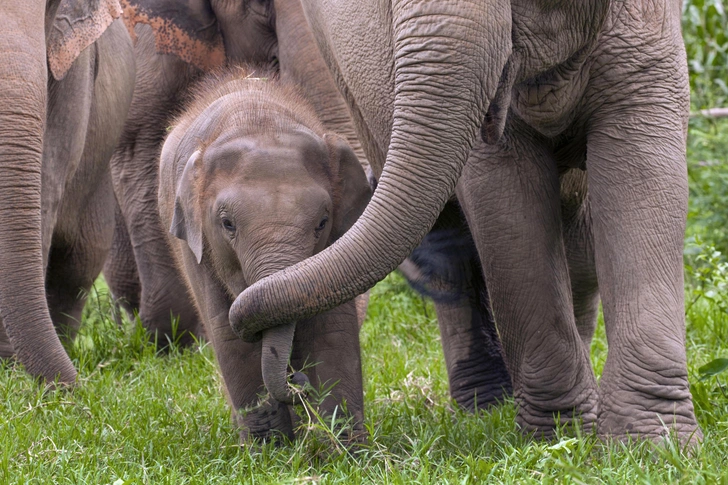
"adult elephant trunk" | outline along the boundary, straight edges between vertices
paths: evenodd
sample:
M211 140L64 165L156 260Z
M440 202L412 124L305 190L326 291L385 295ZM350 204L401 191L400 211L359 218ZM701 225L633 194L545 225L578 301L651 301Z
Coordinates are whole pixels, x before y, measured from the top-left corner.
M251 286L236 299L230 311L231 324L238 335L247 340L256 340L260 331L274 325L308 317L336 306L365 291L398 266L428 232L453 191L487 109L494 96L511 51L511 22L510 1L465 0L444 2L421 0L393 0L392 5L392 25L394 53L394 105L392 131L385 166L372 200L359 220L338 242L319 254Z
M0 106L0 267L3 276L0 280L0 316L17 358L32 375L44 377L49 383L57 379L64 383L74 383L76 371L61 344L50 318L45 293L43 255L41 233L41 164L47 96L47 74L45 35L37 26L45 24L45 2L7 2L3 7L3 21L5 26L0 44L0 91L2 98Z

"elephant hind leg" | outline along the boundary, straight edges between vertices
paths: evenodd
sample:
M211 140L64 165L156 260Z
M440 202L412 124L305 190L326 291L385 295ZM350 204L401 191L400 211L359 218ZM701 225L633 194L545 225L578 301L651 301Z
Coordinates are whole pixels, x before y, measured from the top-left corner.
M432 230L404 264L400 267L410 283L420 293L433 299L437 315L443 349L449 380L450 394L457 404L469 411L487 407L501 401L512 392L511 378L506 368L489 301L488 294L474 242L457 202L449 202L439 217Z
M561 205L564 241L571 285L575 319L577 328L588 355L597 322L599 303L599 292L594 255L594 242L591 224L590 207L587 197L587 176L585 171L573 169L561 176Z
M500 402L512 393L511 379L505 364L499 339L489 304L487 292L481 272L477 271L471 281L473 285L462 299L452 302L435 301L448 376L451 396L459 406L469 411L486 408Z
M113 234L114 200L110 177L108 172L90 199L87 207L77 213L75 209L66 213L62 208L58 225L51 244L46 277L46 291L51 317L61 338L69 341L74 338L80 326L82 313L87 293L100 273L110 246Z
M121 210L116 203L114 233L111 247L103 268L103 273L114 300L120 309L124 310L130 318L133 318L133 311L139 309L140 305L141 284L131 242ZM120 318L117 323L121 323Z

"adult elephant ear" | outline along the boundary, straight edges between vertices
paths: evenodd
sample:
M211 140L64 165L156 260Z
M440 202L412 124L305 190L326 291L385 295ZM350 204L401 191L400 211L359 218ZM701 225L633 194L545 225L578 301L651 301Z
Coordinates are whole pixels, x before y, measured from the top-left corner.
M135 39L134 27L138 22L150 25L154 31L156 48L159 53L174 55L202 70L207 70L223 65L225 61L225 50L217 19L208 0L121 0L124 21L133 39Z
M331 244L340 237L353 225L363 212L371 198L372 191L365 172L359 160L347 142L341 136L328 134L325 137L329 146L333 166L338 168L337 201L333 218L329 242Z
M57 80L61 80L66 74L75 60L83 50L97 40L114 20L121 15L122 10L118 0L62 0L57 10L47 41L47 49L48 63L53 77Z

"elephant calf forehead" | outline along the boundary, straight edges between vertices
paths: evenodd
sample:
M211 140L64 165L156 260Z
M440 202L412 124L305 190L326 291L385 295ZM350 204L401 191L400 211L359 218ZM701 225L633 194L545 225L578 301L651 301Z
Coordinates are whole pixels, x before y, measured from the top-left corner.
M328 172L328 153L325 146L312 136L303 136L299 134L276 133L251 136L235 137L212 144L206 151L204 157L208 172L223 175L248 179L284 178L290 176L316 179L321 172Z

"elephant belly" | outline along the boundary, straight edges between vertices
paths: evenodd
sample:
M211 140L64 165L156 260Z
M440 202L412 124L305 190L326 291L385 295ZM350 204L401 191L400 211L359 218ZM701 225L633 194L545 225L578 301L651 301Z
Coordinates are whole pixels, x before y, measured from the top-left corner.
M588 84L589 78L588 59L586 53L577 53L573 58L536 77L517 84L514 88L511 106L512 111L538 132L547 137L554 137L564 133L574 122L577 116L579 104L582 100Z

